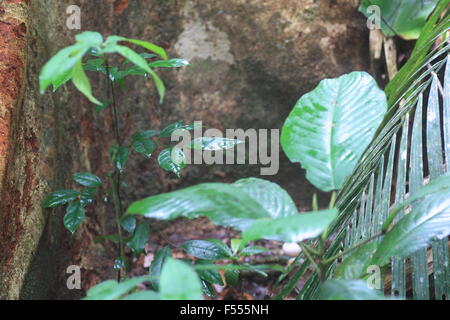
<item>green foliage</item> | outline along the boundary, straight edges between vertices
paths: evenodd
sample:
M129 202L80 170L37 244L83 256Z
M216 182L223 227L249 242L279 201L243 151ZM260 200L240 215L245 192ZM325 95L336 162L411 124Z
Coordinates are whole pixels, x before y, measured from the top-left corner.
M157 252L152 263L150 267L150 275L152 278L152 283L153 287L157 290L159 287L159 278L161 274L162 269L166 260L172 257L172 253L169 247L164 247L164 248Z
M92 188L96 188L101 186L102 184L102 180L98 177L90 173L88 173L82 172L84 173L77 173L72 176L73 179L78 183L83 186Z
M176 177L180 177L181 170L186 167L186 158L184 153L181 149L174 147L175 148L170 148L162 150L158 157L158 163L164 170L172 172L178 176Z
M43 202L42 206L45 208L53 208L64 205L76 199L80 196L80 193L74 190L58 190L48 195Z
M379 89L374 79L365 72L354 72L335 79L326 79L320 82L317 88L311 92L306 94L299 100L283 126L281 140L283 150L292 162L300 162L307 172L306 178L318 188L324 191L337 190L341 188L346 178L351 174L362 154L372 139L385 114L387 107L386 97L383 91Z
M129 75L139 75L152 77L160 97L160 102L162 102L165 94L165 87L162 81L152 68L163 67L181 67L186 66L190 63L182 59L173 59L169 60L164 49L151 43L143 41L116 36L109 36L104 42L102 37L99 33L87 31L77 35L75 44L63 49L50 59L42 69L39 77L40 83L40 90L43 94L49 85L53 85L54 91L71 79L76 88L88 98L93 103L100 106L98 110L104 109L104 104L93 96L92 89L88 78L84 70L94 71L109 75L113 80L123 84L123 79ZM116 53L126 58L126 61L133 64L131 68L120 70L116 67L111 67L107 65L105 54L113 54ZM140 54L129 48L118 43L125 42L134 44L144 48L157 55ZM89 59L84 65L82 61L83 57L88 54L95 56L95 59ZM160 56L163 60L148 63L146 59Z
M244 231L242 237L244 245L245 244L258 239L269 239L287 242L299 242L316 237L322 234L336 217L338 214L337 210L332 209L330 210L322 211L311 213L304 213L276 219L262 219L254 222L248 229Z
M187 264L181 261L168 258L162 270L160 280L160 295L163 300L202 300L202 291L200 279L194 270Z
M84 220L85 216L85 213L84 208L81 202L77 201L72 203L67 207L66 213L64 217L64 224L67 229L73 234L81 224Z
M381 292L377 290L368 288L367 283L361 280L330 280L322 284L317 298L321 300L385 300L385 298Z
M220 260L230 258L232 254L231 250L219 240L215 239L210 239L208 240L194 240L185 242L182 247L187 253L197 258L207 260Z
M432 239L442 239L447 237L450 233L450 191L435 193L427 196L412 208L412 212L401 219L383 239L373 257L372 264L383 265L387 262L390 257L397 256L406 256L420 249L428 246Z
M368 12L368 7L375 5L379 7L382 16L381 23L382 30L385 35L389 37L395 35L399 35L406 39L418 39L424 27L428 17L439 2L439 0L421 0L399 1L373 0L362 0L359 10L369 18L372 18L373 12Z
M149 239L150 235L150 224L149 222L145 222L140 224L135 228L133 235L127 243L127 246L132 250L135 255L137 255L141 254L144 250L145 246Z

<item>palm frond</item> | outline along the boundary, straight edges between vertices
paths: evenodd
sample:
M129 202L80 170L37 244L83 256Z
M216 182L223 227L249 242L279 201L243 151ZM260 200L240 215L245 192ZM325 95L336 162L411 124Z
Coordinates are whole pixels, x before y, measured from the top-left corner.
M450 44L448 40L438 42L450 28L450 19L448 15L447 1L441 1L430 19L417 43L411 58L386 88L389 102L389 110L374 139L366 150L353 173L347 180L338 196L336 205L341 213L331 229L334 239L325 257L331 257L344 247L350 246L379 232L389 212L389 208L412 194L428 180L437 177L450 169L450 59L448 55ZM418 299L427 299L431 296L428 275L429 270L427 252L423 250L407 260L393 257L391 265L392 271L391 291L394 295L407 296L406 265L411 260L413 272L413 296ZM450 276L447 239L433 243L434 296L438 299L449 296L449 282ZM301 290L298 299L313 299L320 283L317 275L313 274ZM439 75L445 68L444 85L440 88ZM334 265L328 269L328 276L332 276ZM440 93L444 99L438 98Z

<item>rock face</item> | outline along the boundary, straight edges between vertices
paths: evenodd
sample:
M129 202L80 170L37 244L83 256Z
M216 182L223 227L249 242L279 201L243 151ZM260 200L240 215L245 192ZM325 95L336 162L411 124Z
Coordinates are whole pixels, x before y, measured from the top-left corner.
M151 41L164 47L171 57L181 57L189 60L192 66L179 70L164 70L159 72L167 86L168 92L164 103L160 106L153 84L138 78L129 79L125 88L119 91L121 129L126 137L140 129L158 129L176 120L202 120L205 126L223 130L229 128L280 128L298 98L315 87L322 78L333 77L355 70L364 70L368 68L367 35L364 18L357 11L358 0L228 0L224 1L182 0L113 0L96 1L80 0L82 30L98 31L105 35L114 34ZM107 149L112 143L111 118L108 111L97 114L92 105L68 84L53 94L49 92L42 96L38 92L38 73L43 64L61 48L70 44L78 30L69 30L66 25L68 0L2 0L0 6L0 297L4 299L74 297L78 295L66 289L66 268L71 264L82 266L83 288L112 275L102 271L101 267L108 264L100 258L111 254L110 248L91 242L95 235L113 233L112 212L109 204L99 203L87 212L87 222L72 238L62 229L62 210L42 210L39 204L48 191L64 187L74 187L69 179L73 172L88 171L104 177L110 169ZM125 203L146 196L205 181L230 181L259 174L259 166L191 166L180 180L156 168L153 160L149 161L134 154L124 176L132 191L126 191ZM279 175L263 177L278 182L292 194L300 208L307 209L314 189L305 181L303 171L296 165L291 165L282 154ZM95 77L92 83L97 96L105 98L106 82Z

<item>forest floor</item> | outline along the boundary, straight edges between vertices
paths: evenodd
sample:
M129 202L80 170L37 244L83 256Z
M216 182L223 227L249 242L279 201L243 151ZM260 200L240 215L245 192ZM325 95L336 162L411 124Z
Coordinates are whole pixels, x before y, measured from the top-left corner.
M164 247L169 246L173 253L174 258L194 261L196 259L186 254L180 247L185 241L194 240L202 240L211 238L220 239L229 246L231 239L238 237L239 233L232 229L215 226L206 217L192 220L178 219L174 221L157 221L153 224L151 237L146 247L145 253L134 259L130 276L139 276L148 274L149 267L154 257L155 253ZM273 271L269 271L267 278L256 273L246 272L242 272L237 286L233 286L227 285L223 286L213 285L216 292L215 300L259 300L270 299L278 293L272 290L281 272ZM259 241L254 244L266 248L268 251L262 254L244 258L244 262L252 264L278 264L284 267L291 261L291 258L283 255L282 244L275 241Z

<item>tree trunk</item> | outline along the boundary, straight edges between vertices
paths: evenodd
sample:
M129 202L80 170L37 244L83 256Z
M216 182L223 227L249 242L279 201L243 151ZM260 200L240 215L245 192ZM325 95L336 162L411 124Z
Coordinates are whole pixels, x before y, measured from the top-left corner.
M109 112L96 113L94 107L69 84L54 93L38 94L38 73L43 64L61 48L72 43L75 35L84 30L98 31L105 35L115 34L150 41L166 48L170 56L188 59L192 66L178 70L172 69L159 72L168 88L165 102L160 106L153 84L138 78L129 78L125 88L119 91L121 131L127 136L141 129L159 129L176 120L202 120L204 125L222 130L229 128L279 128L299 97L316 86L321 79L368 68L367 34L364 17L357 12L357 0L228 0L224 1L182 0L127 1L2 0L0 7L0 299L82 297L82 292L72 293L66 287L66 268L70 265L80 265L84 290L99 280L114 277L111 258L114 254L113 248L92 242L95 236L114 232L111 204L99 202L87 211L87 221L72 238L62 227L63 210L43 210L39 204L50 190L74 187L69 177L73 172L88 171L103 177L111 170L108 149L113 140ZM154 162L133 155L125 173L125 180L130 187L125 196L125 204L142 197L206 181L233 181L239 178L259 175L259 166L191 166L179 181L156 167ZM278 182L292 194L301 209L308 209L314 188L307 183L299 166L290 164L282 153L279 175L262 177ZM66 26L66 8L75 3L81 7L82 30L70 30ZM94 77L93 88L98 97L105 98L107 87L104 80Z

